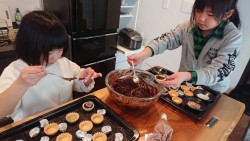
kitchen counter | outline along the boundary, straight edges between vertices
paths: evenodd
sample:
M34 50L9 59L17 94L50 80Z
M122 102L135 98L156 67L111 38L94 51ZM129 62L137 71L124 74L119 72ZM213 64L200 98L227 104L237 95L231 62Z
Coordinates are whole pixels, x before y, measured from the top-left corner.
M99 90L92 93L91 94L99 98L119 115L137 129L140 133L140 141L144 141L144 135L153 131L154 126L162 113L166 113L168 117L168 121L173 130L172 140L177 141L220 141L225 141L236 125L244 112L245 106L244 104L229 97L223 94L214 106L203 120L199 122L194 121L176 110L171 108L165 104L158 101L153 105L146 109L136 110L126 109L118 105L109 97L108 90L105 88ZM6 126L2 128L0 128L0 132L16 126L17 125L50 111L57 108L53 108L53 109L43 112L12 124ZM208 128L203 125L213 116L216 116L220 118L218 122L212 128ZM75 101L75 100L62 105L63 106Z
M14 51L14 45L8 45L6 46L1 46L0 49L0 53L3 52Z
M12 61L16 60L16 57L14 49L14 45L12 44L13 45L1 46L0 49L0 76L5 67L9 65Z

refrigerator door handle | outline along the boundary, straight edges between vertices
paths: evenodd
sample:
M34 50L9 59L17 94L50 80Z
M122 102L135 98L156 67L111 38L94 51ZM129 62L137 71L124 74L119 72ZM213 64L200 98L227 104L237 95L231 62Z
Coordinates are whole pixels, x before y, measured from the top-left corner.
M113 35L117 35L119 33L109 33L111 34L106 34L93 36L83 37L77 38L73 38L73 40L76 40L89 39L101 37L109 36Z
M86 67L96 64L100 63L111 60L117 58L115 57L116 56L112 57L98 61L91 63L83 65Z

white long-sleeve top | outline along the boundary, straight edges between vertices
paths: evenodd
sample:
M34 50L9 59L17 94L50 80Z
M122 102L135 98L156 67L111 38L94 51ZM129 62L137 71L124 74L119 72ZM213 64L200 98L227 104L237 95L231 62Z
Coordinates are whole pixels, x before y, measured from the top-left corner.
M62 78L52 75L48 74L43 78L35 85L29 88L25 93L16 106L14 112L10 115L14 121L17 121L27 117L62 104L71 100L72 100L72 95L73 91L84 92L89 92L94 86L94 80L90 85L86 86L82 82L78 80L70 81L63 80ZM61 76L68 77L78 77L80 73L83 69L82 69L76 64L64 57L58 59L54 64L47 67L48 72L56 74ZM0 94L4 91L17 79L19 75L21 70L29 66L20 59L13 62L8 66L4 70L0 78Z

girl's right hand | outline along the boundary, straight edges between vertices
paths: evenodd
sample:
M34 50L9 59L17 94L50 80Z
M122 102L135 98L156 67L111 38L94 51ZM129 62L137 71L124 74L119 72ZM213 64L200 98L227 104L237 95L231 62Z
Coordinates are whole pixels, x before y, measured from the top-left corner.
M141 57L141 53L135 53L137 54L133 54L127 57L128 62L131 66L133 60L133 64L136 65L140 64L140 63L145 59Z
M134 65L138 65L139 64L147 58L151 56L152 53L150 49L146 47L145 46L144 50L139 53L133 54L127 57L128 63L131 64L132 64L132 60L134 64Z
M45 75L46 77L47 71L44 67L45 66L30 66L28 67L27 67L21 70L20 74L17 80L19 84L20 84L26 87L30 87L36 85Z

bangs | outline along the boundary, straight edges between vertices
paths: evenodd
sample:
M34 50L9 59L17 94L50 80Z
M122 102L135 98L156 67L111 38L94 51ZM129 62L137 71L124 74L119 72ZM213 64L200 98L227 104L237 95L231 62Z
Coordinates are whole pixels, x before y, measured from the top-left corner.
M236 27L240 27L240 19L237 7L237 0L195 0L192 10L190 20L191 27L195 25L195 11L198 10L203 11L205 7L211 8L212 11L214 16L215 20L217 20L217 22L221 22L223 19L227 11L228 13L230 10L234 10L232 15L228 18L227 19L232 22L233 22Z
M209 0L196 0L194 4L194 9L197 10L203 10L206 6L210 6L211 8L211 3L210 5Z
M53 26L52 28L51 26L49 30L46 30L40 31L45 33L41 34L40 33L41 37L39 37L41 41L40 40L42 47L43 45L44 50L49 51L53 50L54 49L58 49L65 48L67 46L68 42L68 38L67 34L63 28L59 28L58 26Z
M51 14L47 12L39 11L34 11L24 16L18 32L17 34L16 43L16 49L18 57L24 60L27 64L32 65L40 65L40 58L42 55L44 59L47 63L48 61L49 52L55 49L62 49L63 47L63 56L64 56L68 49L68 36L64 27L61 22L59 22L57 18Z
M30 26L36 26L32 28L34 32L33 37L29 37L32 39L33 39L33 43L29 46L34 46L34 51L32 52L36 52L42 54L44 57L44 59L47 63L48 61L49 52L55 49L64 49L63 54L64 55L68 48L68 37L66 32L63 26L58 22L54 22L56 23L44 24L34 24ZM39 27L36 27L37 26Z
M210 7L214 15L216 20L219 21L221 21L222 20L225 13L229 10L230 10L227 5L225 5L226 0L196 0L193 6L192 17L194 17L194 11L197 10L204 10L205 7Z
M68 35L67 35L66 31L63 26L53 25L54 26L47 27L42 31L40 32L43 32L38 39L41 41L39 41L41 46L38 48L40 48L44 49L41 51L44 56L45 61L48 62L49 52L55 49L63 49L63 53L62 55L64 56L68 49ZM58 24L60 24L59 22Z

